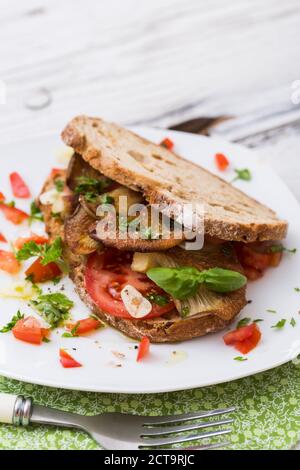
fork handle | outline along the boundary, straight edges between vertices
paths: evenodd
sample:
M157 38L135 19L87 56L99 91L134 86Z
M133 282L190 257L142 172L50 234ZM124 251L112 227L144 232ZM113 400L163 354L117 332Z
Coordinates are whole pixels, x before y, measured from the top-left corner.
M29 398L24 398L23 396L19 395L8 394L0 393L0 422L7 424L21 425L25 426L29 424L32 408L32 400Z

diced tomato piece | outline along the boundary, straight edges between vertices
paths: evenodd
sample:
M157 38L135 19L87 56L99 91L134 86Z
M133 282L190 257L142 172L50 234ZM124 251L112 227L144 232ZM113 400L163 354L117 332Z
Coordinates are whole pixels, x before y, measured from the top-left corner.
M256 323L252 323L251 325L248 325L229 332L223 336L224 343L227 345L232 345L239 351L243 354L246 354L256 347L261 337L261 333Z
M79 335L83 334L88 333L99 328L101 326L101 322L94 318L90 317L79 321L75 323L68 323L66 328L70 331L74 329L76 326L76 334Z
M159 144L162 146L170 150L172 150L174 148L174 144L172 140L170 138L166 138Z
M273 253L270 253L270 257L269 266L273 267L277 267L280 263L282 258L283 253L281 252L277 252Z
M29 198L31 195L28 187L18 172L14 172L10 174L10 181L13 193L15 197L22 198Z
M5 201L5 197L3 193L1 191L0 194L0 202L1 202Z
M228 168L229 164L229 160L228 159L224 154L218 153L215 156L215 162L217 167L220 171L224 171Z
M35 317L30 316L26 318L19 320L13 328L12 332L15 338L20 340L26 342L34 344L41 344L43 338L48 336L50 330L41 327L40 323Z
M45 237L32 233L31 234L29 237L19 237L14 243L15 248L18 250L20 250L24 245L26 243L30 241L33 241L38 244L44 244L49 242L49 239Z
M50 175L52 177L54 177L61 174L62 173L62 169L54 168L52 168Z
M82 367L82 364L79 363L63 349L60 349L59 351L60 361L61 365L65 368L71 368Z
M22 223L25 220L29 218L29 215L23 211L14 207L12 207L2 203L0 203L0 209L3 213L7 220L8 220L17 225Z
M143 359L149 354L150 348L150 341L148 337L143 337L139 345L138 350L137 358L137 362L142 360Z
M7 241L5 237L1 232L0 234L0 242L7 243Z
M251 267L245 266L244 269L244 273L248 280L253 281L254 281L262 277L263 276L263 272Z
M19 272L20 268L20 264L17 260L13 252L3 251L5 250L0 250L0 270L6 271L10 274L15 274Z
M61 275L61 271L57 264L53 262L46 265L41 264L40 259L39 257L25 272L26 276L28 277L32 277L32 282L37 283L49 281Z

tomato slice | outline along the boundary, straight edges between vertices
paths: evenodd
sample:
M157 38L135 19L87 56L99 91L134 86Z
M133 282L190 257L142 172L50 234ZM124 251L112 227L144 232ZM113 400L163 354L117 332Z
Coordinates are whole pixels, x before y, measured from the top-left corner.
M30 316L23 319L19 320L13 328L12 332L15 338L20 340L26 342L33 344L41 344L42 340L48 335L50 330L41 327L40 323L35 317Z
M38 235L34 233L30 233L32 234L28 237L19 237L14 243L15 248L18 250L19 250L23 247L25 243L32 241L33 241L38 244L44 244L49 242L49 239L45 237Z
M14 172L10 174L10 181L13 193L14 196L20 198L29 198L31 195L28 187L19 173L15 172Z
M3 213L7 220L8 220L17 225L22 223L25 220L29 218L29 215L23 211L14 207L12 207L2 203L0 203L0 209Z
M1 232L0 234L0 242L7 243L7 241L5 237Z
M96 305L103 311L114 316L135 320L128 312L125 307L120 294L123 288L128 284L134 287L144 296L152 293L166 296L165 293L144 274L135 272L131 270L132 253L109 249L101 253L94 253L89 256L87 263L85 274L85 286L87 291ZM163 306L152 304L152 311L144 319L159 317L174 309L174 302L168 298L169 302Z
M229 164L229 161L225 155L220 153L217 153L215 156L215 162L217 167L220 171L224 171L228 168Z
M53 262L46 265L42 265L39 257L25 272L25 273L27 277L31 277L33 282L36 283L44 282L49 281L61 275L61 271L57 264Z
M261 338L261 333L256 323L252 323L251 325L248 325L229 332L223 336L224 343L227 345L233 345L237 350L243 354L246 354L256 347Z
M170 150L172 150L174 146L174 142L169 138L168 137L164 139L163 140L160 144L162 146Z
M0 250L0 270L6 271L10 274L15 274L19 272L20 268L20 264L17 260L13 252L3 251L5 250Z
M76 334L79 335L83 334L88 333L99 328L101 326L101 322L98 320L94 318L90 317L87 318L82 320L80 320L76 323L67 323L67 329L70 331L76 327Z
M3 193L1 191L0 194L0 202L1 202L5 201L5 197Z
M241 243L235 243L235 247L238 258L244 269L246 275L249 280L255 280L261 277L266 269L269 267L277 267L280 263L282 256L282 252L276 252L274 253L270 251L270 242L258 242L256 243L247 244Z
M54 177L61 174L63 171L62 169L56 168L52 168L50 175L50 177Z
M136 358L137 362L138 362L145 358L149 353L150 349L150 341L148 337L143 337L140 343L138 348L137 359Z
M78 362L70 355L63 349L60 349L59 351L60 361L61 365L65 368L70 368L83 367L81 366L83 365Z

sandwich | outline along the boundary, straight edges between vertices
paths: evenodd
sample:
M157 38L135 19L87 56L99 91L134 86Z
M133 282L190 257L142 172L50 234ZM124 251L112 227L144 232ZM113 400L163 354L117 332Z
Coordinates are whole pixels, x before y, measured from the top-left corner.
M63 238L63 258L69 267L69 274L81 299L101 320L132 338L139 339L145 336L155 343L184 341L221 330L231 324L246 304L247 278L259 277L267 265L274 266L279 263L279 250L270 250L274 245L279 247L287 232L287 223L279 219L274 212L215 175L161 146L147 140L126 129L97 118L78 116L69 123L62 133L62 140L75 151L67 169L53 171L43 186L39 200L50 239ZM202 212L187 220L177 208L192 204L202 207ZM154 230L147 225L152 207L159 218ZM202 242L196 249L187 249L200 233ZM132 206L143 207L138 216L129 213ZM63 186L63 191L53 197L58 183ZM125 211L122 202L125 197L127 203Z

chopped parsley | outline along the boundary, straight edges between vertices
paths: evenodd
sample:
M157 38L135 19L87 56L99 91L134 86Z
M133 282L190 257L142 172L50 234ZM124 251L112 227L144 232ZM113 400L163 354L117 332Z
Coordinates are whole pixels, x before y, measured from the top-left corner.
M240 180L249 181L252 179L252 175L249 169L245 168L246 169L234 169L236 176L232 181L233 182L240 179Z
M34 221L42 221L44 220L43 215L40 209L37 205L35 201L34 201L31 203L30 210L29 224L30 224Z
M78 335L77 336L77 331L80 325L80 322L78 321L71 330L70 332L66 332L62 334L62 337L67 338L77 337Z
M282 329L283 329L286 323L286 319L281 319L281 320L276 323L276 324L271 327L271 328Z
M248 360L249 359L241 356L238 356L233 359L236 361L243 362Z
M107 194L103 194L100 198L99 200L100 204L114 204L115 201L113 197Z
M190 310L188 306L186 306L182 308L181 312L181 316L184 318L188 316L190 312Z
M56 212L51 212L51 217L56 218L60 218L61 217L61 213L60 212L54 213Z
M53 284L55 285L59 284L60 280L61 282L61 277L57 277L53 279L52 280Z
M147 298L150 302L160 306L164 306L170 303L169 299L167 297L157 294L153 293L149 293L151 294L147 295Z
M265 310L269 313L275 313L273 314L277 313L277 311L273 309L267 309Z
M290 325L294 328L296 325L296 320L292 317L290 321Z
M34 256L38 256L42 265L46 265L52 262L61 261L62 253L62 240L59 236L52 244L46 243L41 245L32 240L25 243L21 249L17 253L16 257L18 261L24 261Z
M24 319L24 314L20 314L22 313L18 310L17 314L16 315L12 317L11 321L4 326L0 331L0 333L6 333L12 330L18 321Z
M297 248L289 249L288 249L281 245L274 245L270 247L270 251L273 253L287 252L288 253L295 254L297 252Z
M64 321L68 319L70 315L70 311L74 304L71 300L67 298L64 294L55 292L57 293L44 294L40 295L35 299L31 301L31 304L44 319L51 327L51 328L55 328L61 325Z
M59 179L56 179L54 182L55 187L57 192L62 192L64 188L64 181Z
M43 337L42 341L45 343L50 343L51 342L47 337Z
M256 319L252 322L255 323L257 323L265 321L262 319Z
M249 318L247 317L242 319L238 322L237 327L238 329L247 325L251 322L251 318Z
M111 182L108 178L98 179L93 178L85 176L77 177L77 185L75 189L75 193L84 195L86 201L91 202L96 202L98 196L109 186Z
M300 292L300 288L299 287L295 287L294 289L296 292Z

